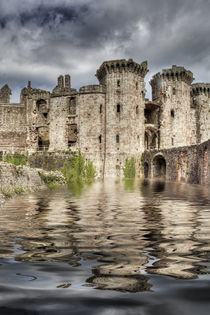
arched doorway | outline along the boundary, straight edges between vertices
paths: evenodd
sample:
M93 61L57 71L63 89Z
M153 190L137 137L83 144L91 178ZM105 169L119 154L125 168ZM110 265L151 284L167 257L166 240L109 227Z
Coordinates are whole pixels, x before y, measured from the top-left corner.
M161 155L158 155L154 157L153 162L153 177L158 178L165 178L166 174L166 162L165 158Z

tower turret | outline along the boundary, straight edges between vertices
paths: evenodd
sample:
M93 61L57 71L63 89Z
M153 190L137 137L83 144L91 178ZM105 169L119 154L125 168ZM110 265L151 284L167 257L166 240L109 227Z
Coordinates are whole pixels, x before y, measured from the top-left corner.
M193 79L193 73L180 66L173 65L171 69L165 69L160 73L155 74L150 82L152 89L152 96L153 100L159 100L162 104L160 114L160 148L169 148L175 146L182 146L196 144L196 131L195 110L191 106L190 93L190 89Z
M144 121L145 87L144 78L148 70L146 61L140 64L136 63L131 59L127 60L123 59L121 60L105 61L97 71L96 75L100 83L105 86L106 90L105 115L104 141L105 163L105 174L111 176L119 175L122 171L126 158L133 156L138 160L140 158L140 154L144 149L144 135L145 131L144 126Z
M196 115L197 139L197 143L201 143L210 139L210 117L209 113L210 109L210 83L196 83L191 85L191 102L193 107L195 107Z

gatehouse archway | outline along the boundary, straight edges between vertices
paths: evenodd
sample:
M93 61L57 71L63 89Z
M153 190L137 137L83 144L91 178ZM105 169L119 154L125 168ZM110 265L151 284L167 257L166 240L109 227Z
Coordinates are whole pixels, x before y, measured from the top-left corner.
M153 177L158 178L165 178L166 174L166 162L165 158L161 155L158 155L154 157L153 162Z

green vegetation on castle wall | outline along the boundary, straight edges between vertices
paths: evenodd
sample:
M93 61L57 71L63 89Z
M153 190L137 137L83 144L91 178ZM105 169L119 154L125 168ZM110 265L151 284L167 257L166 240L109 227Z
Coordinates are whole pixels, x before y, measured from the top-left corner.
M13 154L9 153L3 158L4 162L6 162L17 166L20 165L26 165L28 160L27 156L23 155L24 154L15 153Z
M68 184L70 183L87 182L92 182L96 176L96 172L93 165L93 162L88 160L86 163L85 161L80 151L79 150L78 154L71 158L70 162L66 162L61 170Z
M135 161L134 157L132 157L129 159L127 158L125 163L125 167L123 169L124 177L127 178L134 178L136 173Z
M38 172L41 179L50 189L58 188L59 187L60 177L56 175L52 174L44 174L44 173L40 171Z

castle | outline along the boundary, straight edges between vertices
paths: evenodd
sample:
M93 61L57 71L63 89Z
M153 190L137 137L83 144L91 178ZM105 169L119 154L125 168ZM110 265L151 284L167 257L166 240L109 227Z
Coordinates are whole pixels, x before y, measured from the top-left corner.
M170 68L154 75L150 82L152 89L152 102L145 98L145 83L144 78L148 71L147 62L137 63L131 59L123 60L104 61L96 73L100 85L90 85L82 87L78 90L71 88L71 77L67 75L58 77L57 85L51 92L43 90L32 88L29 80L28 86L22 89L20 97L20 103L10 103L10 97L11 91L7 84L0 89L0 152L27 152L32 153L38 151L64 151L69 149L73 151L80 149L85 158L92 160L99 175L112 176L121 176L126 158L134 157L139 164L142 152L154 150L170 149L201 144L210 138L210 83L200 83L192 84L193 78L192 72L182 67L174 65Z

